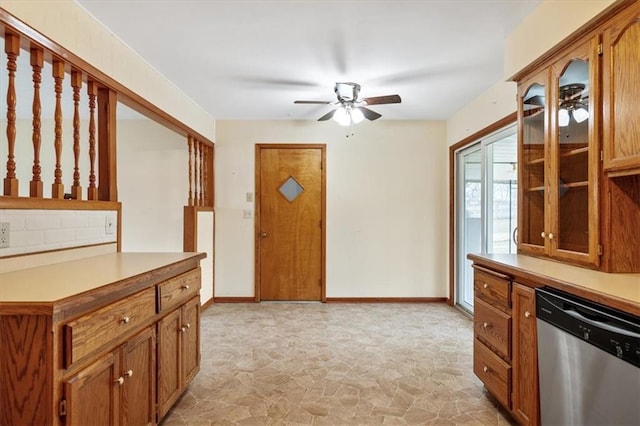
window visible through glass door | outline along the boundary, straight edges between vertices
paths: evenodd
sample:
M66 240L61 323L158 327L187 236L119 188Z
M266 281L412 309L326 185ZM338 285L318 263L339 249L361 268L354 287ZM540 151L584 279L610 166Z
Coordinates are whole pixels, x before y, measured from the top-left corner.
M455 299L457 304L469 312L473 312L473 272L470 261L466 257L468 253L516 253L515 237L517 222L517 143L516 126L512 125L456 152L456 238Z

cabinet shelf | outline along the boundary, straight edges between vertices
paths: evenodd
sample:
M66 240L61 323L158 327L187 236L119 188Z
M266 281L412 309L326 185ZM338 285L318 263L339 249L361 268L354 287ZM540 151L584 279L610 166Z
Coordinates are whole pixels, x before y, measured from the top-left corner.
M526 191L529 192L544 192L545 188L544 186L538 186L534 187L526 188Z
M589 149L588 145L587 147L583 147L570 150L563 152L560 153L560 158L564 158L573 156L578 155L584 153L588 153Z
M573 188L587 188L589 182L587 181L577 181L579 182L563 183L560 187L561 189L564 188L568 189Z
M542 158L538 158L533 160L526 161L526 164L527 166L532 165L543 165L545 162L545 160L543 156Z

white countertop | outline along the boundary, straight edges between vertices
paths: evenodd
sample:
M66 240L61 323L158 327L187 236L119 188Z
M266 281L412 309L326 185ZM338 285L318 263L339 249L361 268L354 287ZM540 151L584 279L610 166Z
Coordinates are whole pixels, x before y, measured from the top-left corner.
M98 256L0 274L0 308L3 303L52 303L74 295L80 294L105 285L131 278L168 265L196 257L202 257L201 253L113 253Z
M531 273L551 280L569 288L574 288L583 292L617 299L626 303L640 306L640 273L606 273L553 261L525 255L509 254L471 254L470 258L486 259L512 268L520 272Z

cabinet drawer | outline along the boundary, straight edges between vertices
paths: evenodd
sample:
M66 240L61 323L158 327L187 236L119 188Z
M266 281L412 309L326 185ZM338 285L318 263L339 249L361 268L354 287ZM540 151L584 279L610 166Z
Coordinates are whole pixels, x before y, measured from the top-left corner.
M475 336L491 347L501 356L507 360L511 360L511 316L495 308L476 297L474 301L474 332Z
M510 300L510 281L507 276L492 272L492 271L474 266L474 290L476 296L491 304L509 309L511 305Z
M508 408L511 407L510 395L511 373L511 367L496 355L488 348L477 339L474 339L474 372L501 404Z
M201 277L200 268L195 269L168 280L158 285L159 312L165 312L184 303L199 293L201 285Z
M155 288L150 288L71 321L64 325L64 365L67 369L72 363L76 362L97 349L109 343L123 334L136 329L152 320L155 315Z

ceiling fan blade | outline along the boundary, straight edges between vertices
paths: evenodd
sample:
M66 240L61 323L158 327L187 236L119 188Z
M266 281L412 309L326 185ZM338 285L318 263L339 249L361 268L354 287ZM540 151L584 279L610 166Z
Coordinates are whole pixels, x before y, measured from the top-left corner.
M373 97L371 97L360 99L368 105L390 104L397 103L401 103L401 97L398 94L392 95Z
M382 115L367 108L363 107L357 107L363 114L365 118L372 121L377 119L381 117Z
M331 119L337 110L338 109L335 109L333 110L319 118L318 121L326 121Z
M294 101L294 104L320 104L324 105L327 104L331 104L331 101L320 101L302 100L298 100Z

